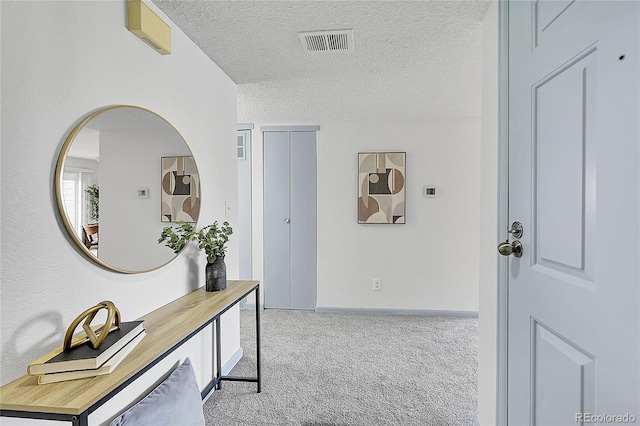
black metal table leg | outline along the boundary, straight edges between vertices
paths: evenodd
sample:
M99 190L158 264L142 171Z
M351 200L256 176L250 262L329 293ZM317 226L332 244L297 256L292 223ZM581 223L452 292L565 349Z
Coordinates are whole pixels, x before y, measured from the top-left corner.
M256 356L257 364L256 362L257 376L257 393L261 393L261 354L260 317L260 288L261 287L257 286L255 292L256 293L255 298L256 320Z
M253 382L257 383L257 393L261 393L262 388L261 379L261 348L260 305L260 299L259 286L256 286L253 291L255 291L256 307L256 377L248 377L230 376L222 375L221 355L220 318L216 319L216 338L215 342L216 346L216 356L217 360L216 367L216 372L214 381L216 390L222 389L222 381ZM244 296L250 295L250 291L249 293Z
M222 370L221 347L221 325L220 323L221 319L220 317L215 320L215 327L216 361L216 371L215 375L217 383L215 388L218 390L222 390L222 383L221 379L222 375Z
M75 426L88 426L88 412L85 412L81 414L82 415L72 417L72 425Z

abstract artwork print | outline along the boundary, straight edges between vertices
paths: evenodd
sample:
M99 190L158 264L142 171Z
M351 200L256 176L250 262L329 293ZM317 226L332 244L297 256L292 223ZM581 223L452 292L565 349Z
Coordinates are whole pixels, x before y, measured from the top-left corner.
M358 153L358 168L359 174L358 185L358 223L393 224L405 224L405 166L406 152L379 152L377 153Z
M200 209L200 188L199 177L196 166L195 161L193 157L182 156L180 157L161 157L161 168L162 172L161 181L161 222L175 222L180 221L193 222L197 222Z

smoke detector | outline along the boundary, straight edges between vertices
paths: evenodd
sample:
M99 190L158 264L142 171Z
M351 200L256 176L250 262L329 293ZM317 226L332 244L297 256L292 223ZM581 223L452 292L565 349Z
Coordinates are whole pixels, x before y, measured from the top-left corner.
M298 33L299 37L306 52L312 53L350 51L354 51L353 29L348 29L346 30L314 31L315 32L302 32Z

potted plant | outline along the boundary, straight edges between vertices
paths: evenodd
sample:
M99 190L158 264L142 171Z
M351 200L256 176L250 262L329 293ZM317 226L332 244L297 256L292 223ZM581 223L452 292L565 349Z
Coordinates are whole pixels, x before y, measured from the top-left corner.
M88 195L88 201L90 208L90 213L91 219L95 221L96 224L99 220L99 188L97 184L92 184L85 189L85 191Z
M191 223L183 221L178 221L175 229L171 227L165 227L162 232L158 244L163 242L177 254L192 240L197 240L198 248L204 250L207 258L207 263L205 273L206 291L217 291L226 289L226 265L224 261L227 249L226 245L229 240L229 236L233 234L233 230L226 221L219 227L217 220L211 224L204 227L197 232Z
M179 220L178 225L175 229L171 227L164 227L159 240L158 243L165 242L165 245L173 250L177 254L194 238L195 232L195 228L191 223Z

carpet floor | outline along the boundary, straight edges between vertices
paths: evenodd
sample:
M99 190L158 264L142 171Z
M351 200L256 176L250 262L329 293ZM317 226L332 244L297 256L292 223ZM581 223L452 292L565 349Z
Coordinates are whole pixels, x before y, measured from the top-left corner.
M365 314L319 313L310 311L264 310L262 317L262 353L263 391L257 395L255 383L224 382L222 390L215 391L203 407L207 425L299 425L303 426L398 425L470 426L476 416L478 320L473 318L398 316ZM243 310L241 314L241 341L245 355L230 374L241 376L255 376L255 311Z

